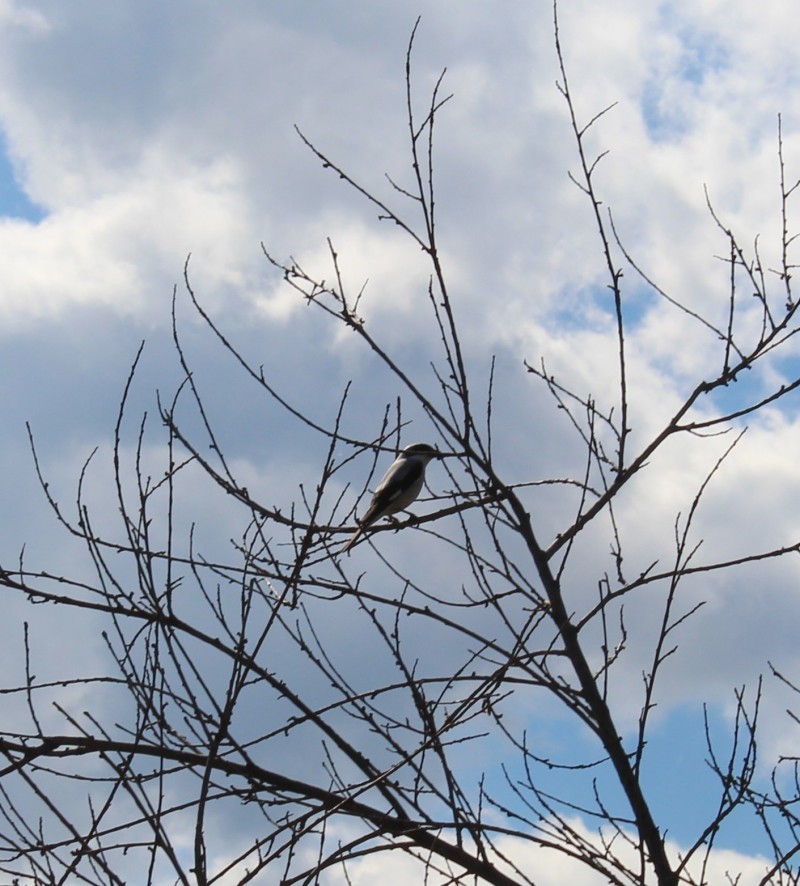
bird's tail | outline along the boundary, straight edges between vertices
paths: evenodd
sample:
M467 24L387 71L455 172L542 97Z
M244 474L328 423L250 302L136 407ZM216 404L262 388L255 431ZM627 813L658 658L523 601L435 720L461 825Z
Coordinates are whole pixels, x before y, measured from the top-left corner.
M357 530L350 538L347 543L343 548L341 553L348 553L360 538L364 532L364 527L362 524Z

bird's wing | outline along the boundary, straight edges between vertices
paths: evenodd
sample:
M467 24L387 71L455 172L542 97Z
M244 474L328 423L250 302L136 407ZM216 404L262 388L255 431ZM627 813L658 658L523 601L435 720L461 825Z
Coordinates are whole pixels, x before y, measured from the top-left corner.
M389 514L397 510L401 510L415 499L419 491L424 473L424 465L419 459L404 459L398 463L393 464L377 488L371 503L360 523L365 524L373 522L385 514Z

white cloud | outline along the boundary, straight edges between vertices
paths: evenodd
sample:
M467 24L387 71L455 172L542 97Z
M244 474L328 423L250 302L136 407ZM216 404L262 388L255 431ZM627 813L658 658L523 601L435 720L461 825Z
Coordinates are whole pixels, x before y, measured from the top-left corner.
M566 882L579 886L603 886L609 882L607 877L588 868L568 855L538 846L521 838L500 836L495 843L498 854L510 864L499 861L497 856L491 853L500 870L513 878L514 866L538 886L559 886ZM446 864L439 861L440 871L432 870L426 874L424 864L399 851L370 855L348 865L346 874L339 868L332 868L327 875L332 886L362 886L377 882L391 886L424 881L432 886L444 886L459 869L441 870ZM729 850L713 850L706 861L702 856L694 858L688 866L688 873L695 878L694 882L727 883L729 875L740 886L757 886L770 867L767 859ZM634 870L638 870L638 856L633 847L618 838L612 843L614 853ZM601 843L597 831L589 829L579 818L568 819L569 826L589 844L599 847ZM676 863L686 850L671 841L667 849ZM650 886L657 881L647 877L642 886ZM542 822L543 828L551 827L547 822Z
M185 168L176 158L154 152L134 170L122 170L113 184L108 183L105 193L94 195L52 213L37 225L11 219L0 223L0 247L6 257L6 292L0 308L6 327L67 311L75 304L109 305L124 315L151 314L158 305L162 325L167 318L171 285L180 275L182 264L190 252L196 253L192 269L199 270L208 286L246 286L247 267L257 252L247 241L248 208L242 197L240 180L234 163L222 159L206 167Z
M48 29L47 18L40 13L30 8L22 7L14 0L0 0L0 24L24 32L32 33L43 32Z

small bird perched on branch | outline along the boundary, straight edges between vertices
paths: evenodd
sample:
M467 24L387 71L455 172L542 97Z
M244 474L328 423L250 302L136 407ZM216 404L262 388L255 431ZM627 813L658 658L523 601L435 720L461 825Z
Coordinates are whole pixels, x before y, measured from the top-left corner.
M416 499L422 488L425 477L425 470L430 460L442 456L435 448L425 443L417 443L404 448L380 481L369 506L363 517L357 521L360 526L344 547L342 553L348 552L359 539L367 528L382 518L404 510Z

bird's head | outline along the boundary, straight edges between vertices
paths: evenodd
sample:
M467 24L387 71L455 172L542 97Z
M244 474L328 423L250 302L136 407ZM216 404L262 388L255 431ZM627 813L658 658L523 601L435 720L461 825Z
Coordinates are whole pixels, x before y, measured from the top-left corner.
M442 454L434 447L425 443L417 443L404 447L401 451L401 456L408 457L416 457L423 458L426 464L430 459L439 458Z

